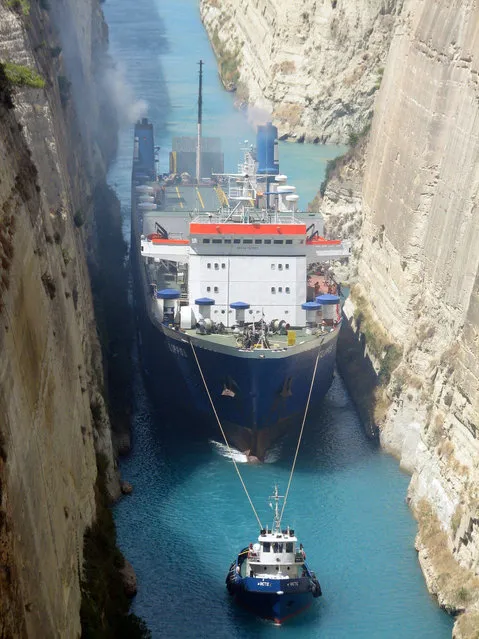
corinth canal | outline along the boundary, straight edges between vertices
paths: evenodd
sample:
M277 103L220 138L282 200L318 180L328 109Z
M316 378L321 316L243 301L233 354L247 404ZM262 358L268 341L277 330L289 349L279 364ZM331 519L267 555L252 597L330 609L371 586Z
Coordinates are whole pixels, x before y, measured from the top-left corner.
M452 619L442 612L426 591L414 548L415 523L404 501L409 478L399 471L397 462L366 437L340 378L336 377L319 416L308 421L285 518L295 528L307 548L309 562L320 578L324 596L304 615L292 620L280 629L252 618L230 602L223 580L235 552L256 536L256 524L224 448L195 434L195 424L181 424L181 415L167 416L161 411L162 387L157 388L161 409L154 407L145 390L137 360L132 453L122 461L122 475L134 485L134 494L114 507L120 546L136 569L140 588L132 610L146 619L154 637L254 637L329 638L441 639L451 636ZM215 61L201 23L196 0L136 0L109 0L103 5L110 30L111 49L136 99L144 100L160 146L160 171L165 171L172 136L195 134L196 120L197 59L205 60L204 135L222 135L227 169L233 170L239 157L239 141L254 139L254 132L242 113L234 109L232 96L223 90L217 78ZM339 148L286 144L280 146L281 169L298 188L303 206L312 199L322 179L326 161L341 152ZM275 482L286 486L296 441L286 440L272 453L267 465L241 467L263 520L272 521L267 499ZM122 202L125 236L129 237L130 176L133 140L132 125L122 126L118 156L109 176Z

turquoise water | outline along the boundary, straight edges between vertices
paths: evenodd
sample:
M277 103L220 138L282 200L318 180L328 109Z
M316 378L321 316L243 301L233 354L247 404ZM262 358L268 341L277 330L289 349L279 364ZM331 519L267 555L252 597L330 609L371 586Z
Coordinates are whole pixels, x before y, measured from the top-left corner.
M256 537L255 520L224 449L194 432L195 424L183 424L180 414L172 418L155 410L145 391L137 362L134 390L133 451L121 464L122 476L134 484L134 493L115 507L119 543L136 569L140 584L133 611L145 618L155 637L233 637L342 638L441 639L451 636L452 620L440 610L426 592L413 544L416 526L404 501L409 478L400 472L396 462L365 437L341 380L337 377L319 416L308 422L283 523L293 526L305 546L310 566L317 572L325 595L308 612L280 628L252 618L232 603L224 586L224 577L235 552ZM112 54L121 64L136 97L148 102L148 115L156 125L161 167L164 171L171 138L175 134L194 134L196 117L197 59L205 59L205 134L223 136L227 168L234 170L239 142L255 135L243 115L234 110L232 96L221 90L212 53L201 25L196 1L108 0L103 6L109 23ZM304 204L312 198L321 180L326 161L340 152L340 148L281 144L281 167L301 191ZM263 523L272 521L267 501L275 482L285 489L295 442L285 440L273 453L267 465L241 467ZM132 149L132 126L126 125L121 129L119 154L110 176L122 200L126 234L129 227L129 185Z

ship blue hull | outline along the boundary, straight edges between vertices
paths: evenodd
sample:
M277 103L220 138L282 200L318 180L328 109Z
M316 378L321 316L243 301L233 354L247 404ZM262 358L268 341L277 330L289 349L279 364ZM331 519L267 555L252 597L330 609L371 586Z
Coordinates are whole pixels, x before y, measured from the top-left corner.
M197 339L194 349L217 413L230 444L249 455L263 459L267 450L287 431L300 428L308 398L319 346L297 353L291 353L279 359L244 358L203 347ZM188 335L155 324L140 309L140 342L143 365L152 397L175 408L181 407L182 412L194 422L196 427L221 440L221 434L196 361ZM309 413L317 409L331 385L334 373L336 346L336 336L320 354L310 401Z
M210 345L203 346L200 340L194 341L198 366L189 337L165 327L163 339L169 358L173 358L188 391L185 401L203 421L208 421L217 429L215 417L200 372L200 366L217 413L229 441L236 448L262 459L267 449L289 429L299 427L304 415L317 357L320 350L310 404L311 411L318 407L331 385L334 372L336 344L336 337L325 346L314 345L299 352L290 352L279 359L255 357L241 357L234 353L220 352Z

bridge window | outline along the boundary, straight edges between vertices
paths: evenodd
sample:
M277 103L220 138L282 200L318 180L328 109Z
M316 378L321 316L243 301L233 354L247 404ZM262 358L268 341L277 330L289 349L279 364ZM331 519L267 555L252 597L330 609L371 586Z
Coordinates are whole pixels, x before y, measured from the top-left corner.
M210 239L206 238L204 238L203 241L204 244L208 244L210 243Z
M285 264L285 269L288 270L289 270L289 264Z
M211 288L209 285L206 290L208 291L206 292L211 292Z
M271 239L265 239L264 242L264 244L271 244Z
M224 243L227 244L231 244L231 239L224 239Z
M252 240L248 239L244 239L243 242L243 244L252 244Z
M222 242L222 240L220 239L213 239L212 242L214 244L221 244Z
M275 240L272 242L276 245L283 244L283 240Z
M283 266L282 264L278 264L278 270L283 270Z
M287 287L286 286L285 291L288 295L290 293L290 289L291 288Z
M264 552L270 552L270 543L268 542L264 542L262 546L263 553Z
M260 239L256 239L255 242L255 244L262 244L262 240Z
M215 270L218 270L219 269L219 265L220 264L216 263L214 265Z
M287 542L286 545L286 552L288 553L292 553L293 551L293 543L291 542Z
M224 263L221 264L222 269L225 269L226 268L226 264Z
M276 291L275 287L271 287L271 293L275 294L276 292Z
M211 263L207 263L207 268L210 269L211 269Z
M288 244L290 245L294 242L290 239L287 239L286 241L285 239L285 244Z
M234 239L233 242L235 244L240 244L241 240L239 239Z
M214 292L217 293L219 292L219 288L215 286L214 288Z
M282 287L279 287L278 290L279 293L282 293Z

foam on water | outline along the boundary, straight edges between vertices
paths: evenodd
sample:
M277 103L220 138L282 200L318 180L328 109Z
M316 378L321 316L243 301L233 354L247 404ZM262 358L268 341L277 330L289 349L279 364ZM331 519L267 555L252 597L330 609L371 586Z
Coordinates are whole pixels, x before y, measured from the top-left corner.
M231 459L239 463L248 463L249 461L247 455L231 447L229 447L222 443L214 440L209 440L216 452L226 458ZM276 462L279 458L281 450L281 443L278 443L267 452L263 463L270 464Z
M214 440L209 440L216 452L225 458L233 460L238 463L248 463L248 457L243 453L231 447L229 447L222 443L218 442Z

